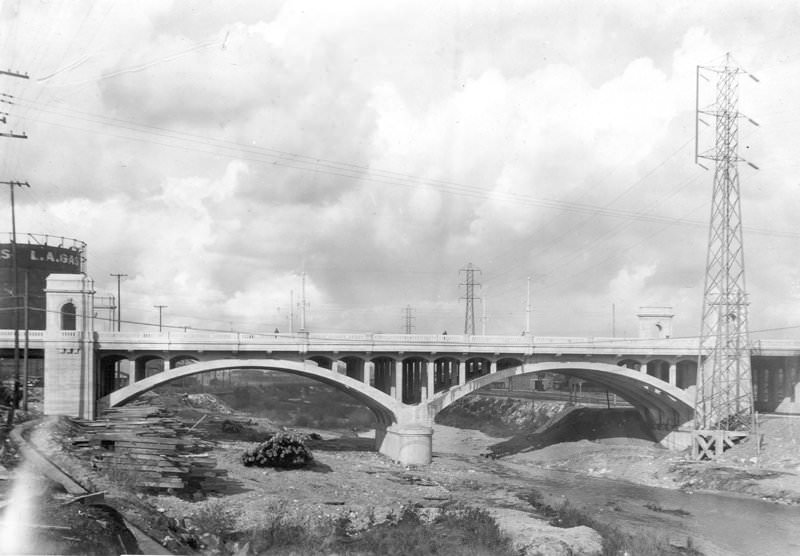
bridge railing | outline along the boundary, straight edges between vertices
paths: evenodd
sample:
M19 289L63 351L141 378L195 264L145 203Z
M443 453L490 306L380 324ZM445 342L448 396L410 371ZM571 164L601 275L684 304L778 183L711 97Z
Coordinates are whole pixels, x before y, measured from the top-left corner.
M692 354L697 351L697 339L663 339L523 336L496 336L429 334L372 334L368 333L330 334L304 332L292 333L258 333L179 331L172 330L159 332L97 332L99 348L185 350L252 351L295 351L299 352L320 351L439 351L461 350L466 353L513 352L523 354L548 353L605 353L622 354L628 352L641 354L651 351L658 353Z
M34 339L43 339L44 337L45 331L41 330L29 330L28 332L29 338ZM0 330L0 339L9 339L13 340L14 336L14 329L10 330ZM24 334L24 330L20 330L19 334L22 338Z
M523 354L550 353L578 354L585 353L626 354L669 353L675 355L692 355L697 353L699 341L695 338L649 339L645 338L479 335L343 333L321 333L305 332L283 333L208 332L193 330L171 330L167 331L97 331L98 347L102 349L130 349L137 346L141 349L178 350L257 351L295 351L301 353L311 351L433 351L462 350L466 353L511 352ZM751 352L755 355L800 355L800 340L784 339L756 339L751 342ZM6 348L14 344L14 330L0 330L0 344ZM47 331L30 330L28 339L35 344L44 340Z

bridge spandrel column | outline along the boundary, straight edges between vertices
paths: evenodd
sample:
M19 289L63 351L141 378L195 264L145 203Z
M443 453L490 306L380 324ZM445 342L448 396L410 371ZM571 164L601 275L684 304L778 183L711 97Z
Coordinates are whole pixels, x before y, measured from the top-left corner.
M374 362L366 361L363 366L363 373L362 380L365 385L371 386L372 382L371 383L371 378L374 374L375 366Z
M490 364L490 374L495 374L497 371L497 361L491 361Z
M466 361L462 360L458 364L459 375L458 376L458 384L463 386L466 382Z
M677 382L677 362L672 362L669 367L669 371L668 380L670 385L676 386Z
M393 370L394 372L394 380L392 386L391 394L393 398L399 401L402 401L403 395L403 361L398 359L395 363Z
M425 399L429 399L433 397L435 392L434 390L435 386L434 387L435 364L433 361L426 361L426 395Z
M136 383L136 369L135 360L129 359L123 361L123 363L125 365L128 375L128 384L130 385Z

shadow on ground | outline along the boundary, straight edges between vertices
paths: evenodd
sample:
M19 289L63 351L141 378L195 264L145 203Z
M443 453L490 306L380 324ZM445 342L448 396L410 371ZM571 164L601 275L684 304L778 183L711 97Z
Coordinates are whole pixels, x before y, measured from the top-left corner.
M569 410L534 432L518 434L507 440L495 444L489 447L488 457L497 458L544 448L553 444L586 440L592 441L619 438L642 440L652 444L656 442L641 416L635 409L625 408L606 409L601 408L577 407Z
M313 450L317 449L323 451L339 452L350 451L375 451L375 440L372 438L348 437L324 439L311 439L306 441L306 445Z

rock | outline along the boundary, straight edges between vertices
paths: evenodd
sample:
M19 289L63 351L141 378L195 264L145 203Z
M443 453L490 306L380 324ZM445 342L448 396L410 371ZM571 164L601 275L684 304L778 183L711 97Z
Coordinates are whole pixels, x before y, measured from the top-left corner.
M502 531L511 537L514 548L521 554L528 556L538 555L545 556L565 556L575 554L593 556L602 554L602 538L599 533L588 527L582 526L570 528L557 528L527 513L521 511L503 508L488 508L489 513L494 517Z

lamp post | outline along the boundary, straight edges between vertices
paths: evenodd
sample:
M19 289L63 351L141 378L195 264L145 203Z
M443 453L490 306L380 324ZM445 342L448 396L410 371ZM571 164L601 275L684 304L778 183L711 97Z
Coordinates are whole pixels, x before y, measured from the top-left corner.
M127 277L127 274L118 274L112 273L109 275L117 278L117 331L119 332L121 329L121 299L120 282L122 277Z

